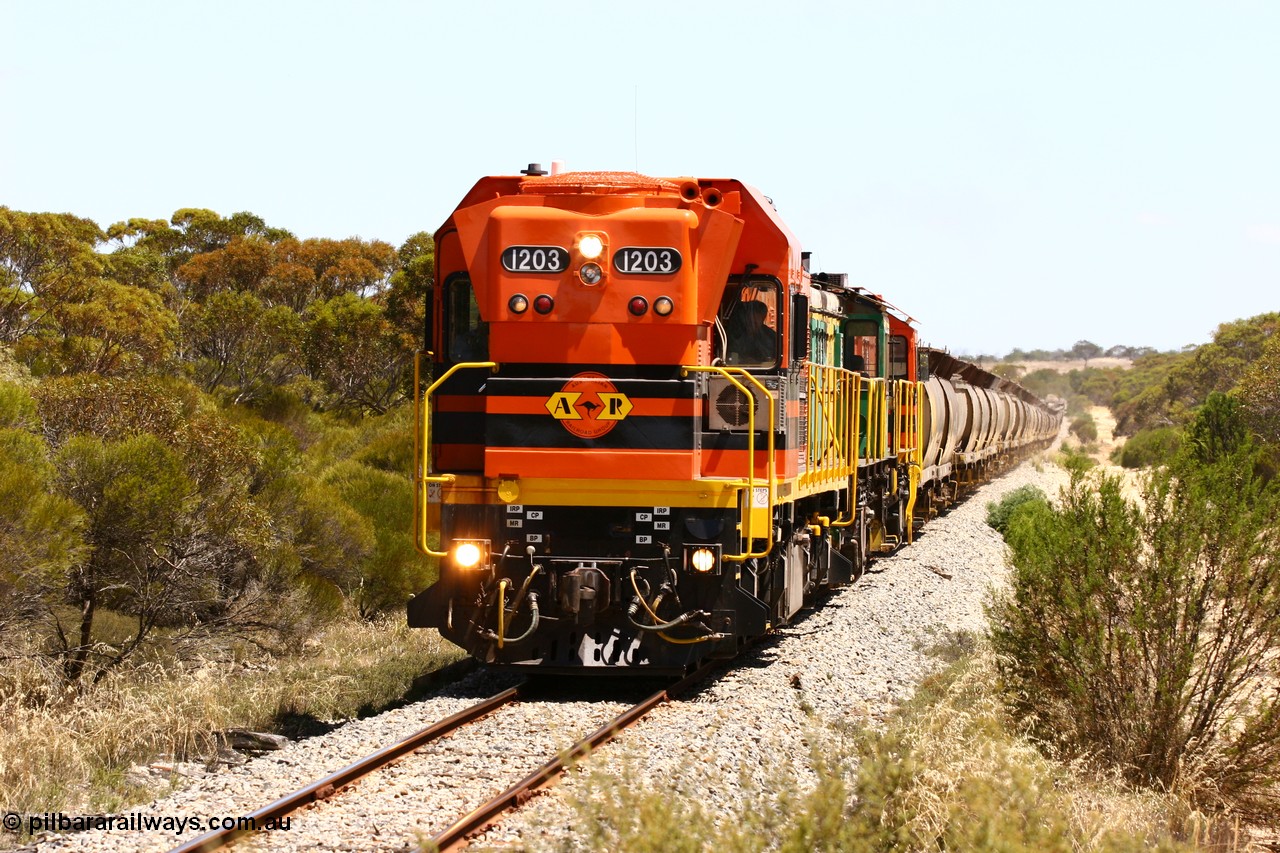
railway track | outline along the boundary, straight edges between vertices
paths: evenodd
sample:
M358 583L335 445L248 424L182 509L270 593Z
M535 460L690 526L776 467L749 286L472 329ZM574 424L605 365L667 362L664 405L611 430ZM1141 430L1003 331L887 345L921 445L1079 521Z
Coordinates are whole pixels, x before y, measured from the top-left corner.
M615 737L617 733L638 721L671 697L680 695L705 679L714 665L706 665L673 685L658 690L582 739L512 786L432 837L430 841L443 853L465 847L469 837L492 825L499 816L521 804L536 791L551 783L563 773L566 767Z
M292 832L256 832L243 826L272 825L280 819L312 804L341 809L342 794L354 785L416 751L489 718L508 706L522 702L537 702L528 681L498 693L245 815L241 828L212 831L173 849L173 853L199 853L223 849L246 837L255 837L255 848L273 846L274 835L291 847L299 843L299 826ZM459 850L466 846L469 838L489 827L507 812L519 807L538 790L552 783L571 765L610 740L669 699L686 692L706 678L713 666L708 665L675 683L659 689L623 710L566 748L560 749L544 764L432 834L419 840L442 851Z

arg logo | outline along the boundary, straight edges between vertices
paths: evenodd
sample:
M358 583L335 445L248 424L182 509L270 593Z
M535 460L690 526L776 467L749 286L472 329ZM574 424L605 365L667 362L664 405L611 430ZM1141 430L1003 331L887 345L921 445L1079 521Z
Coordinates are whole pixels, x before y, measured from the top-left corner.
M570 432L578 437L588 439L600 438L609 432L632 411L633 405L626 395L617 391L616 387L604 375L593 372L585 372L576 375L567 381L561 390L551 395L545 403L548 412Z

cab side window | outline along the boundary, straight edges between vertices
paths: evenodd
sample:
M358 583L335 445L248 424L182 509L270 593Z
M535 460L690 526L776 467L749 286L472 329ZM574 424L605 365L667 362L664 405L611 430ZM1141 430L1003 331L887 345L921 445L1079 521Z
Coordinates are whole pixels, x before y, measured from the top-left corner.
M467 276L458 275L450 278L446 283L446 313L445 320L446 356L452 362L476 361L488 360L488 324L481 319L474 291Z
M888 346L889 358L889 367L888 374L890 379L905 379L909 378L908 349L906 336L894 335L889 338Z
M870 376L879 376L879 355L878 350L879 326L876 322L868 320L849 320L845 328L845 345L844 368Z
M772 287L755 285L739 289L732 287L719 313L727 339L725 363L729 365L756 367L774 366L778 357L778 318L777 291Z

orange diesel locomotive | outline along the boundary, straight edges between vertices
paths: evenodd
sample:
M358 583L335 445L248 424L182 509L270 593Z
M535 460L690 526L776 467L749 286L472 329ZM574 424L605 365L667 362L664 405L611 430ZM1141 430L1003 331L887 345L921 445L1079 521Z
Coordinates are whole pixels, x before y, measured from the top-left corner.
M430 351L419 357L416 391L418 432L415 521L418 550L439 558L440 580L408 603L410 625L435 628L482 661L549 671L680 673L707 656L732 656L747 641L792 618L816 590L856 579L868 559L910 540L915 526L954 501L959 490L1056 435L1060 417L1025 391L939 351L919 349L910 318L836 274L810 272L808 258L767 197L739 181L588 172L547 175L533 165L520 175L481 179L436 234L436 281L427 322Z

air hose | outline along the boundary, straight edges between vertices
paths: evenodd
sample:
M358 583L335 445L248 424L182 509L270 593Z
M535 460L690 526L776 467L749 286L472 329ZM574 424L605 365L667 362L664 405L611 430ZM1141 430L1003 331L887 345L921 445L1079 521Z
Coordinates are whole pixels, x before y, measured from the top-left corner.
M675 644L690 644L722 639L724 635L711 633L701 637L687 638L675 638L663 633L672 628L688 624L694 619L711 615L702 611L689 611L669 621L663 622L640 591L634 566L629 574L635 596L627 612L628 621L636 628L643 631L657 633L663 640ZM635 619L641 605L655 624L651 625L642 624ZM655 604L660 602L667 590L664 586L655 600ZM710 630L704 625L697 625L705 630Z

